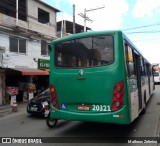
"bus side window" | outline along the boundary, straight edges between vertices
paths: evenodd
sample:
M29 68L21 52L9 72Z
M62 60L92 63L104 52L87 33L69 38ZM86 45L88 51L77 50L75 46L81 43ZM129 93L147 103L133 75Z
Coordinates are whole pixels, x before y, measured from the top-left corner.
M58 64L61 65L62 65L62 61L63 63L62 58L62 53L58 53Z
M145 68L144 61L144 60L141 56L140 58L140 66L141 76L146 76Z
M149 74L147 67L147 63L145 59L144 60L144 65L145 75L148 76Z
M128 44L125 44L125 48L126 62L128 74L129 78L135 78L135 69L134 62L133 59L134 61L133 56L133 52L131 48Z

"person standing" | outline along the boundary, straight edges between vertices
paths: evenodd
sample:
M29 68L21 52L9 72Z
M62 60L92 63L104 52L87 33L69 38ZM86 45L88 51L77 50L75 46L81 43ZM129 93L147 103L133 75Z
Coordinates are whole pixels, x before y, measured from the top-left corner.
M17 102L23 102L23 98L24 86L25 83L22 81L21 81L18 83L19 91Z

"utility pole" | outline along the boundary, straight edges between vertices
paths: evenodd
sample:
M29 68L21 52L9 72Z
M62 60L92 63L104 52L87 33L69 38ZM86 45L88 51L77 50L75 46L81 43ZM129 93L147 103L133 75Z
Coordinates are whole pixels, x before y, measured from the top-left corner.
M18 26L18 0L16 0L16 26Z
M63 37L64 33L64 24L63 15L63 11L61 11L62 18L61 25L61 39Z
M75 5L73 5L73 34L77 33L76 32L75 25Z
M77 14L84 18L84 32L86 32L86 21L92 21L90 22L94 21L92 20L86 16L86 14L87 12L96 10L101 9L106 7L104 6L102 7L100 7L92 9L92 8L88 10L84 9L84 14L81 13Z

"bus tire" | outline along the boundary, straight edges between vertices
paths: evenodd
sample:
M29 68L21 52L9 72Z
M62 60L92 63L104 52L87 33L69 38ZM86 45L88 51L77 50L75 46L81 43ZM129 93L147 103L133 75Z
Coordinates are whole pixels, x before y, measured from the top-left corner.
M46 123L49 128L52 128L56 126L58 121L57 119L51 119L49 114L48 117L46 119Z
M141 113L144 114L146 113L146 94L145 94L145 98L144 98L144 107ZM146 93L146 92L145 92Z
M141 113L141 114L145 114L146 112L146 103L145 105Z

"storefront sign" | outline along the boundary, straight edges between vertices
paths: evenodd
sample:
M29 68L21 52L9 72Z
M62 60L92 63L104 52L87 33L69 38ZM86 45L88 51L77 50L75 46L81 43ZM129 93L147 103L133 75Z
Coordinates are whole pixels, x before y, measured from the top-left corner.
M6 92L11 96L15 96L19 94L18 89L18 87L6 87Z
M49 60L39 59L38 60L38 68L41 69L49 69L50 65L50 61Z

